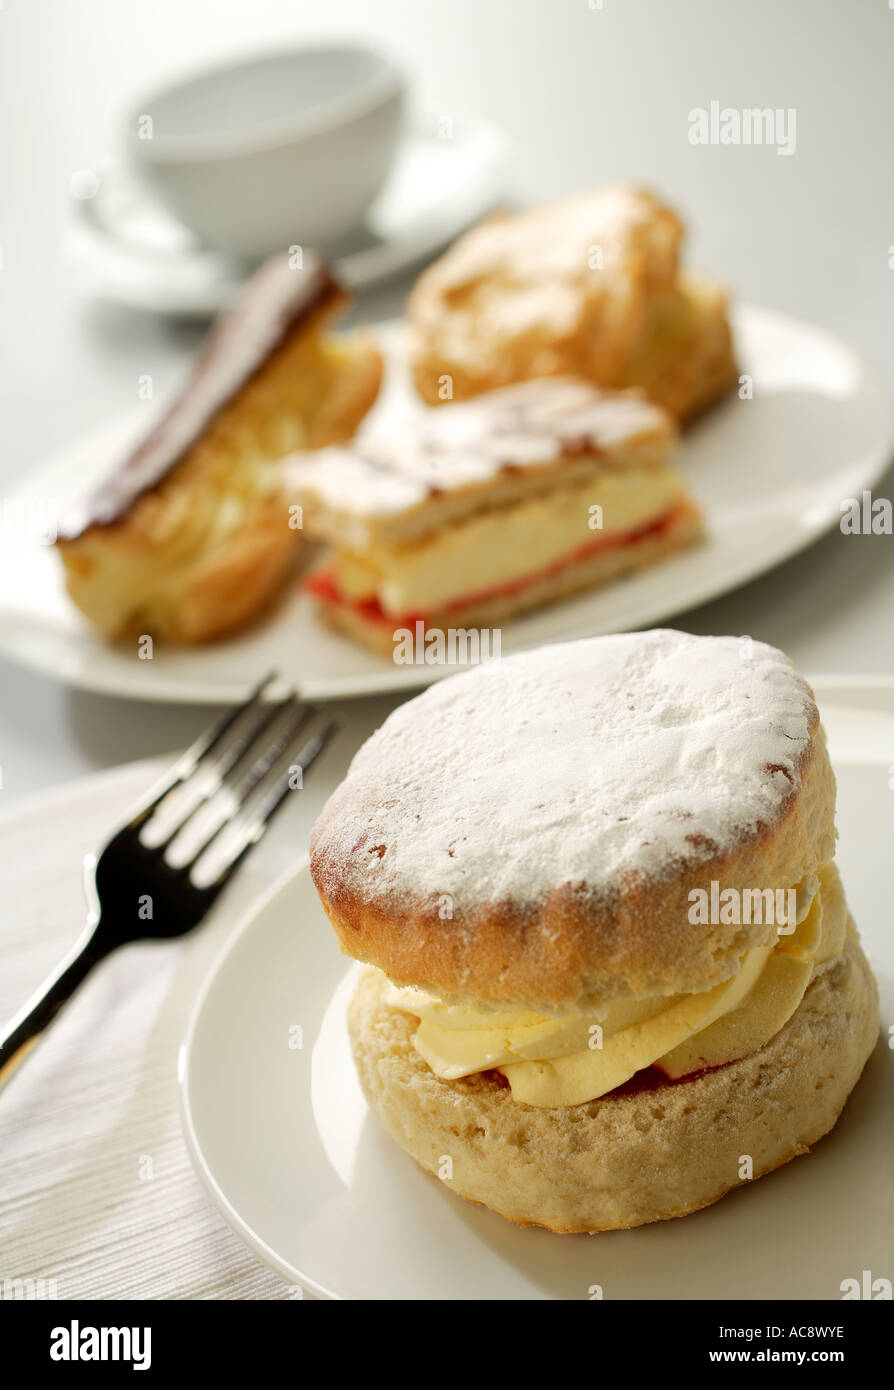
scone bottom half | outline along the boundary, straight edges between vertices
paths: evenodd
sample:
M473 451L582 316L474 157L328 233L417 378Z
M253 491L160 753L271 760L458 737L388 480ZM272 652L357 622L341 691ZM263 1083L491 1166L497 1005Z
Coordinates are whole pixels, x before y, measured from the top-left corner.
M624 1228L686 1214L805 1152L834 1125L878 1038L878 998L834 862L834 784L812 695L781 653L749 640L659 632L592 639L511 658L492 670L452 678L396 711L360 753L313 830L310 869L343 951L367 963L349 1008L348 1025L359 1077L370 1107L401 1146L458 1194L521 1224L574 1233ZM519 897L526 880L532 896L573 865L589 890L535 911ZM576 774L584 742L601 750L601 777L590 783ZM586 729L560 768L554 767L566 722ZM443 891L427 902L440 843L456 867L441 874ZM502 811L494 798L515 770L515 805ZM677 834L680 794L688 789L688 838ZM530 771L534 745L541 747L540 778ZM744 661L738 691L730 682L734 661ZM652 901L652 915L638 911L643 893Z

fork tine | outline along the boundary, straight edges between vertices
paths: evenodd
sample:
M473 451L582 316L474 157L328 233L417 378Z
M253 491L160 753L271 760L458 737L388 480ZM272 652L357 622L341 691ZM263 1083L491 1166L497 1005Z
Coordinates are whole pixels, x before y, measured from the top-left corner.
M307 741L300 750L296 763L292 765L300 768L302 776L309 770L335 733L338 726L336 721L331 720L321 732ZM262 802L256 814L263 831L291 788L288 777L282 777Z
M209 803L219 790L228 789L234 798L233 808L206 836L194 851L188 863L178 867L189 870L221 830L232 821L308 721L319 712L316 707L302 705L294 695L275 705L273 712L257 722L244 741L245 745L239 757L230 765L225 776L196 804L158 848L164 853L171 843ZM262 737L270 731L270 740L262 745Z
M239 785L237 793L240 805L244 806L249 796L263 781L270 770L292 744L299 733L320 710L315 706L306 706L296 703L293 707L289 716L283 722L283 726L265 750L254 762L243 780Z
M204 809L218 792L238 778L244 766L251 763L256 748L267 731L275 726L282 714L294 701L294 695L290 695L262 709L243 732L235 737L217 760L212 759L209 766L210 779L198 797L179 817L163 840L152 846L163 853L196 815ZM183 785L187 786L203 764L202 758L183 779Z
M255 789L256 794L262 793L266 780L274 783L266 796L261 798L258 808L252 812L243 842L232 858L224 865L215 879L200 891L215 897L234 874L246 856L263 836L277 811L283 804L291 788L291 768L296 765L304 776L331 740L339 726L337 720L330 720L321 732L308 739L299 751L298 760L276 779L270 778L270 767ZM244 801L211 838L187 868L190 873L199 858L212 847L218 835L247 810Z
M228 734L241 718L260 703L263 693L277 677L278 673L274 670L261 679L244 702L231 708L211 724L181 756L173 766L151 790L146 800L134 814L128 824L132 827L142 826L174 788L183 783L192 775L201 761L222 744Z

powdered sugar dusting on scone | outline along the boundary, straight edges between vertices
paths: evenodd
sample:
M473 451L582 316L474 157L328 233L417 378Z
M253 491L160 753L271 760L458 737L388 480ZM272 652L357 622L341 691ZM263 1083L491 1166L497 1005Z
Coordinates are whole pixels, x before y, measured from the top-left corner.
M681 863L712 859L776 822L797 790L817 715L809 691L780 651L747 638L701 638L666 630L547 646L445 681L395 711L355 757L346 780L357 789L357 820L344 840L337 871L348 889L369 900L449 901L457 918L486 902L536 905L563 886L597 898L611 897L630 875L658 880L677 871Z

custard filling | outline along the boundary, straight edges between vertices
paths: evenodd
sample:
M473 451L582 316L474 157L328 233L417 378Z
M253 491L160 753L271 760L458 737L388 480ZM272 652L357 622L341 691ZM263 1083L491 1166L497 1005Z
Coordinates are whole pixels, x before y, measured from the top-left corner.
M687 499L685 485L675 473L664 468L602 473L597 478L508 506L481 512L414 543L372 545L360 551L339 547L332 558L332 577L341 599L350 603L374 602L390 618L410 612L433 613L449 607L460 595L485 593L516 585L528 576L546 571L585 546L633 532L664 516Z

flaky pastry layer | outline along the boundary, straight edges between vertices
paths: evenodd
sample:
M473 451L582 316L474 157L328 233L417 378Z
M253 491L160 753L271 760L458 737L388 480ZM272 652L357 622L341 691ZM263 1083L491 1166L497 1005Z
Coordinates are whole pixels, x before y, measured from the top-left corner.
M365 337L328 338L320 330L337 305L329 304L288 340L214 420L199 440L156 487L140 496L124 516L108 525L93 525L75 539L59 541L70 596L85 615L109 639L148 634L181 644L207 641L244 625L278 593L292 569L301 531L290 526L289 501L279 468L281 457L297 447L315 448L350 437L378 394L382 368L380 354Z

